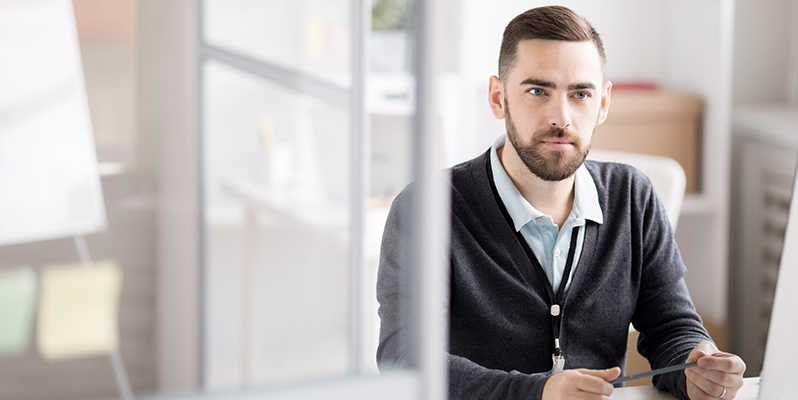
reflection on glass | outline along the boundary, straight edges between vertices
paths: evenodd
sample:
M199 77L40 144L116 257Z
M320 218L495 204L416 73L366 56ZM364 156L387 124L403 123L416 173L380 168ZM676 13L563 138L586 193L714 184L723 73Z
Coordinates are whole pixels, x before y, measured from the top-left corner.
M374 0L372 8L371 56L371 72L379 74L392 74L409 72L411 68L411 38L410 31L412 16L412 0Z
M414 80L411 70L411 40L412 0L375 0L372 4L372 24L370 54L371 65L367 88L366 106L371 118L371 173L370 192L375 201L379 199L382 203L388 203L410 182L412 156L410 151L415 103L414 96Z
M223 388L300 380L345 374L348 369L350 228L350 134L348 109L333 106L225 65L211 61L204 65L204 168L203 172L206 276L205 342L204 357L206 388Z
M347 104L330 104L297 87L290 88L217 61L207 61L203 67L203 191L205 232L204 371L206 390L309 380L344 375L353 370L368 374L377 372L376 355L380 321L377 315L376 286L381 239L391 201L411 181L411 132L414 109L409 41L409 0L382 0L374 4L374 38L385 32L388 41L371 67L365 107L371 126L370 140L351 130L352 112ZM320 80L347 88L351 83L350 43L352 0L249 1L241 0L206 0L203 7L204 41L211 46L296 73L297 80ZM368 177L362 219L351 213L352 174ZM350 149L354 141L370 142L369 161L362 171L352 171ZM352 241L362 242L363 267L357 280L350 275ZM351 352L354 337L358 351ZM363 223L362 231L352 222ZM360 316L351 313L355 305Z
M365 308L363 315L365 329L363 336L363 366L366 371L377 371L376 354L379 339L380 321L377 312L379 305L376 299L376 290L382 237L391 204L397 194L410 182L413 157L411 147L414 102L412 96L414 82L410 73L410 26L412 2L408 0L374 0L372 4L368 75L366 89L366 110L370 123L369 180L367 189L370 199L366 206L364 241L365 256L363 296Z
M205 0L204 5L204 41L211 45L293 71L307 73L343 87L348 87L351 82L351 44L351 0L266 0L262 1L240 0Z

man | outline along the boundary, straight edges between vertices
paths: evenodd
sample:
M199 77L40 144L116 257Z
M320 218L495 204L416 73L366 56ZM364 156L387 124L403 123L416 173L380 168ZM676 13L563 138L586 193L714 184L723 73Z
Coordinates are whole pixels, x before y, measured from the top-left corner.
M654 377L654 385L684 399L734 398L741 387L745 363L735 355L719 352L701 324L682 277L686 271L665 212L648 179L635 169L621 164L585 161L596 126L607 118L612 83L604 80L606 62L601 38L586 20L563 6L534 8L516 17L505 29L499 61L499 77L490 77L489 104L495 117L505 119L506 133L486 154L452 168L451 283L449 322L450 397L457 399L533 399L610 398L613 387L609 382L621 375L630 321L640 332L639 349L655 369L697 360L698 367ZM400 319L400 287L403 241L401 225L411 189L406 189L394 202L385 229L378 282L381 324L378 358L381 369L399 362L405 355L400 338L407 325Z

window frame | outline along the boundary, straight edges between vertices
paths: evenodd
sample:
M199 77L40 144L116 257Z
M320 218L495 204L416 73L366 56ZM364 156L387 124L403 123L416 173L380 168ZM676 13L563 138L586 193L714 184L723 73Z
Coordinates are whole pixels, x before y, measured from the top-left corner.
M359 292L362 269L364 209L368 183L364 171L369 156L368 119L364 103L366 65L367 31L370 27L370 0L352 0L352 82L350 88L342 88L313 77L230 52L203 42L202 25L203 0L194 4L197 23L195 99L197 106L196 124L198 133L195 172L198 178L196 195L199 203L196 223L200 232L197 243L200 265L197 306L198 330L203 331L204 286L203 275L202 168L203 63L209 59L250 72L262 78L329 101L344 101L350 104L352 133L361 139L351 142L352 187L350 208L352 217L351 272L352 278L350 344L350 374L340 378L277 388L249 389L220 394L206 393L169 399L250 399L297 400L323 397L329 399L418 399L441 400L447 397L447 381L446 356L441 346L447 336L440 311L444 309L443 299L448 298L448 267L449 197L447 177L440 173L443 163L432 150L436 143L434 82L442 63L438 44L442 35L434 22L436 14L445 15L440 1L417 0L414 9L417 31L414 45L418 53L416 63L417 110L413 135L414 149L413 176L419 187L414 202L416 209L412 223L415 235L413 243L412 290L416 294L411 313L414 328L412 365L408 369L375 376L362 374L360 336L362 318ZM196 359L199 364L198 386L203 387L202 333L200 333ZM440 302L442 307L429 307Z

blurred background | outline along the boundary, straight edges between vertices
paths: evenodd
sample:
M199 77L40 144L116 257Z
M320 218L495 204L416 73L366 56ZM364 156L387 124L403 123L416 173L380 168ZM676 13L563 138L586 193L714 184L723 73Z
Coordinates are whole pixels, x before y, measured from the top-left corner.
M0 14L65 3L74 17L106 221L103 231L84 235L93 260L114 260L121 273L118 306L118 354L134 396L200 391L228 391L377 373L375 359L378 325L375 285L381 231L391 199L412 179L412 132L415 104L412 5L411 0L370 0L362 21L354 20L352 0L74 0L0 1ZM667 0L576 0L562 2L587 18L602 35L608 59L607 78L615 83L610 118L597 132L595 148L663 155L676 159L686 171L687 185L676 237L688 269L687 282L699 313L721 348L740 354L749 366L747 376L758 376L798 150L798 0ZM503 121L493 119L486 102L489 76L495 74L503 27L517 14L542 3L526 1L449 0L447 16L438 28L447 38L444 73L437 84L440 130L435 151L447 167L483 153L504 130ZM36 345L40 330L32 329L23 350L0 355L0 399L30 400L115 398L121 396L108 354L87 354L51 361ZM0 271L12 271L24 266L39 275L50 266L82 261L75 241L68 237L0 245ZM10 114L0 108L0 137Z

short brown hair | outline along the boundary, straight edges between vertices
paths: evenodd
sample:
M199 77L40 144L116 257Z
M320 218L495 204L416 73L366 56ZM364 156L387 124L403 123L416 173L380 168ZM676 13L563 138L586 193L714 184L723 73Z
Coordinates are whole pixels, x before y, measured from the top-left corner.
M591 41L595 44L600 56L603 72L606 66L606 57L600 36L587 20L570 9L562 6L545 6L531 9L515 17L507 26L504 31L499 58L499 79L504 79L516 61L518 43L523 40L534 39L569 41Z

